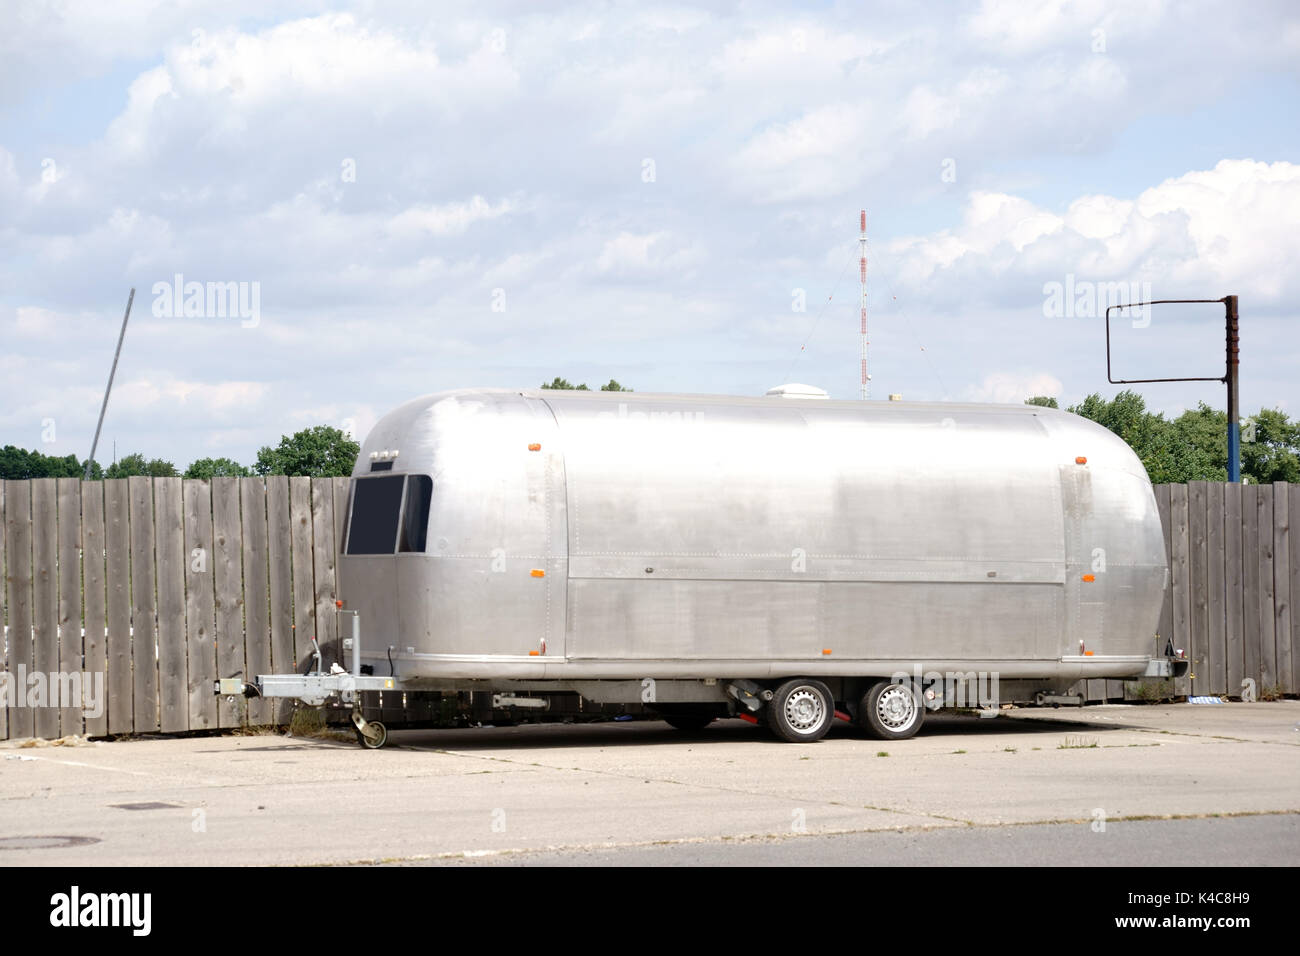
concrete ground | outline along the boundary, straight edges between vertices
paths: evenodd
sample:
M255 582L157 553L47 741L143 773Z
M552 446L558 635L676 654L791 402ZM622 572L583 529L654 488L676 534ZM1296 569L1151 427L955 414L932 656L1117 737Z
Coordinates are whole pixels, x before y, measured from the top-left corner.
M1015 710L993 720L964 716L932 717L913 740L883 744L842 725L814 745L780 744L749 723L727 719L698 734L682 734L657 721L394 732L383 751L364 751L350 743L273 735L130 740L61 747L0 743L0 865L466 864L747 864L876 862L883 853L896 862L968 864L1057 864L1294 865L1300 858L1300 701L1223 705L1099 706L1076 710Z

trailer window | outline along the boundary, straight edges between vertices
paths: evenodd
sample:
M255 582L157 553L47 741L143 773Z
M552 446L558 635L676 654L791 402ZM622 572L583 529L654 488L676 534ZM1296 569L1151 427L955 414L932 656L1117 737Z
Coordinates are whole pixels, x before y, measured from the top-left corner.
M397 535L405 476L392 475L381 477L355 479L353 483L353 499L346 553L356 555L394 553Z
M351 519L345 553L359 555L392 554L396 552L421 552L425 550L432 492L432 479L427 475L392 476L358 478L353 481L353 497Z
M407 477L407 483L400 539L398 548L399 552L423 552L425 548L432 489L432 478L424 475L412 475Z

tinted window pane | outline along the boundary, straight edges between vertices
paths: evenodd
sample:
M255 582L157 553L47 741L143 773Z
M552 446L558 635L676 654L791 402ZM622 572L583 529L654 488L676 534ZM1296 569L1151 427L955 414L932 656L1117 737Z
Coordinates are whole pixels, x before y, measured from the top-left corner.
M419 475L412 475L407 478L406 500L399 551L406 552L421 552L425 551L432 487L432 480L429 476Z
M392 554L395 550L404 479L400 474L385 477L355 479L353 483L353 506L346 550L348 554Z

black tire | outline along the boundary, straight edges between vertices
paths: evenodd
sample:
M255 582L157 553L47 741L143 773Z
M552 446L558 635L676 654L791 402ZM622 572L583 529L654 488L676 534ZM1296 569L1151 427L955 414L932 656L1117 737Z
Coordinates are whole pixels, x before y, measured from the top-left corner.
M921 698L914 685L909 682L898 683L879 681L869 687L860 702L858 719L859 725L873 737L883 740L903 740L914 736L923 724L925 711Z
M825 684L814 679L798 678L787 681L778 687L765 708L767 725L778 739L793 743L810 743L819 740L826 735L834 719L835 707L833 695Z
M383 723L376 721L368 721L367 726L374 729L377 733L377 737L373 740L362 733L359 728L355 730L356 736L359 744L366 749L379 749L383 747L387 740L387 729Z

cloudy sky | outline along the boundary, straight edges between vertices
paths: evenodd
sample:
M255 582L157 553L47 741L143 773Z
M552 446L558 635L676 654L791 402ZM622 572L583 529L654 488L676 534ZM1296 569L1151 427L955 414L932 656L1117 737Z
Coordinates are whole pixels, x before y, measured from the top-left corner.
M613 4L358 2L5 2L0 40L0 443L86 456L129 287L137 293L98 458L139 450L184 466L197 457L229 456L246 463L283 434L321 422L364 433L385 410L421 393L467 386L534 386L557 375L594 385L614 377L640 391L758 394L783 381L811 382L844 399L858 397L858 210L868 210L872 399L1015 401L1044 392L1070 403L1107 386L1103 323L1095 300L1122 290L1159 298L1241 297L1243 409L1300 409L1300 9L1291 3L1092 2ZM1198 305L1116 323L1116 378L1223 374L1222 307ZM1142 385L1151 406L1174 414L1202 399L1222 407L1221 385ZM243 309L222 310L208 292L243 294Z

